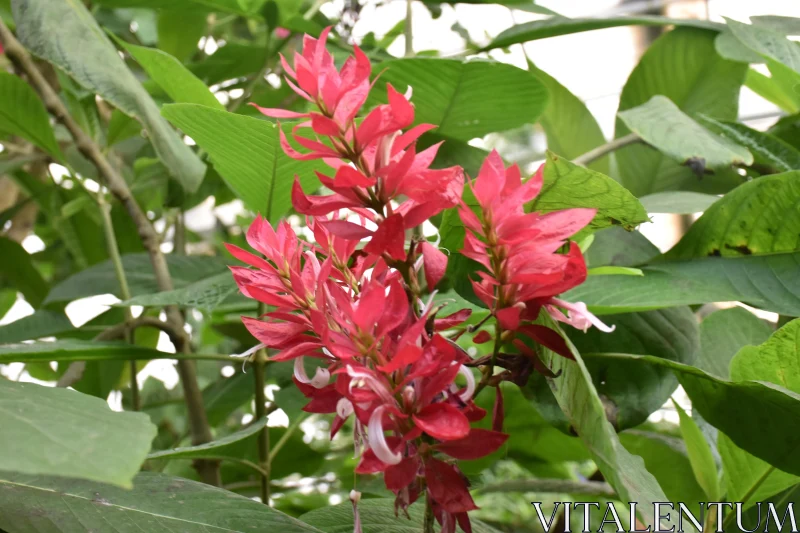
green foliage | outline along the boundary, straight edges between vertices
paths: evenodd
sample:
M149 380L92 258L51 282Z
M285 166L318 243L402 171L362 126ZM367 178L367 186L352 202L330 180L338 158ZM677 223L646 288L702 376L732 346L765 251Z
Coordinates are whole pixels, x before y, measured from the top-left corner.
M19 78L11 74L3 72L0 75L0 117L2 121L0 125L0 133L20 136L45 150L58 159L64 159L55 138L45 107L37 97L32 88Z
M174 178L190 192L198 188L206 168L161 117L156 105L125 65L94 19L80 1L63 2L59 1L33 2L26 0L15 0L12 4L20 40L35 54L51 62L66 72L83 87L98 94L127 114L140 120L149 134L155 149Z
M33 475L60 476L90 480L129 488L155 435L155 428L144 415L135 413L114 413L103 401L73 391L30 384L16 383L0 380L0 410L3 414L3 430L0 441L5 452L0 459L0 485L18 476ZM6 505L11 495L5 490L3 501ZM10 509L6 508L1 515L8 516Z

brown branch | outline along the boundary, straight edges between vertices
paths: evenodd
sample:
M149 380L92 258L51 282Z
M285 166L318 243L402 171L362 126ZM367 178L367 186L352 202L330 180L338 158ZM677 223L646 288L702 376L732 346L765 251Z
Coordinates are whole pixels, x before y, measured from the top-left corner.
M30 55L1 19L0 21L0 40L4 46L6 55L27 77L28 83L36 90L48 111L69 131L79 151L95 165L109 190L122 204L135 224L140 238L149 255L159 290L168 291L174 288L165 257L161 252L158 234L134 198L123 176L118 173L91 138L82 130L34 62ZM201 444L213 440L206 415L201 392L197 382L196 369L193 361L179 360L177 364L188 412L193 444ZM218 462L198 461L195 466L204 482L220 486L219 467ZM183 329L184 321L178 308L174 306L165 307L168 321L176 329ZM190 347L186 344L181 351L185 353Z

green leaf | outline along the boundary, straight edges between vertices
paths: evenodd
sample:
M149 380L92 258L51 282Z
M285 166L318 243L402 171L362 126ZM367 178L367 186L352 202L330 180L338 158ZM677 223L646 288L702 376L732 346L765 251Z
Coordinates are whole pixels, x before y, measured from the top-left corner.
M55 137L49 116L43 104L35 92L28 84L18 77L6 72L0 72L0 133L20 136L46 151L57 159L62 160L64 159Z
M720 169L739 164L749 165L753 163L753 156L747 149L728 139L711 133L685 114L670 100L664 96L656 95L643 105L619 112L618 116L630 130L638 135L650 145L656 148L680 164L687 165L694 161L698 161L702 168Z
M119 285L111 261L106 261L77 273L60 282L47 295L46 303L70 301L100 294L113 294L119 296ZM174 285L178 289L207 278L227 271L227 266L223 260L212 257L171 255L167 255L167 261ZM148 253L123 255L122 260L132 296L136 296L155 293L159 291Z
M203 402L206 408L206 412L209 423L213 428L222 423L237 409L252 399L253 393L252 383L254 378L250 375L239 372L229 378L215 380L203 390ZM238 363L237 359L234 364Z
M721 457L727 485L727 500L737 502L742 502L746 508L763 501L767 498L778 493L787 488L800 483L800 477L782 471L737 447L725 434L719 434L717 446Z
M785 388L800 394L800 360L797 356L800 351L800 318L788 323L772 334L768 340L756 348L746 347L739 351L731 362L731 379L736 381L751 380L765 381L780 385Z
M646 212L640 203L629 191L607 176L572 163L548 151L544 174L542 190L534 200L525 206L526 212L538 211L544 213L577 207L597 209L597 213L590 226L593 230L616 225L631 230L640 224L649 220Z
M754 163L760 167L756 169L763 173L768 173L787 172L793 170L800 170L800 152L789 144L778 138L763 132L758 131L739 123L718 121L703 115L698 115L699 122L710 130L726 137L732 141L747 148L754 155ZM766 166L766 172L761 168Z
M217 274L190 284L180 289L152 294L145 294L117 304L121 306L130 306L161 307L169 305L176 305L182 307L196 307L210 312L216 307L224 302L237 293L238 289L229 271Z
M41 342L21 344L10 344L0 345L0 363L22 362L79 361L88 361L139 360L146 360L168 358L175 358L177 354L167 354L156 350L122 342L105 342L68 339L51 342Z
M571 328L566 331L580 353L606 352L651 355L688 364L694 363L700 346L698 325L693 313L688 307L677 307L662 310L605 316L603 322L616 327L613 333L605 333L593 328L585 333ZM588 359L585 363L597 391L605 400L606 411L614 426L619 430L635 427L646 421L648 416L663 406L679 385L669 370L657 368L642 369L640 365L631 365L626 362Z
M203 105L215 109L224 110L224 106L215 97L204 83L182 65L176 58L161 50L134 45L118 39L117 42L124 47L143 68L154 82L160 86L173 101L181 103L190 103Z
M640 198L642 204L648 213L694 214L693 213L703 212L720 198L714 195L685 191L668 191L658 193L650 194Z
M629 452L642 457L648 471L654 475L671 502L684 502L692 509L692 503L706 501L705 495L695 478L688 457L685 443L678 438L648 431L636 430L629 430L619 434L620 441Z
M291 208L291 190L294 176L298 176L305 190L319 185L313 171L321 167L319 163L298 161L286 156L280 146L278 126L272 122L191 104L175 104L164 106L163 115L188 135L208 154L216 169L228 185L251 210L261 213L274 224ZM286 132L291 131L292 125L288 124L284 126Z
M709 444L695 421L683 409L678 403L673 401L679 416L681 433L685 442L690 463L696 479L704 491L708 501L718 501L722 495L715 461Z
M40 309L32 314L5 325L0 326L0 345L3 344L15 343L27 340L33 340L45 337L57 335L74 329L74 327L69 319L63 312L43 309ZM16 292L14 296L16 299Z
M267 423L267 418L256 421L246 428L214 441L199 445L194 446L154 452L148 455L146 459L173 459L180 458L185 459L192 458L241 459L241 446L236 446L243 441L252 441L255 437Z
M459 60L431 58L414 58L385 61L381 63L382 74L379 79L379 91L373 91L373 95L368 102L374 104L380 99L385 100L383 88L385 82L391 83L398 91L404 92L409 85L414 88L411 100L415 107L415 123L428 123L437 125L436 133L443 136L466 141L489 133L506 131L527 124L535 123L544 110L548 99L548 90L532 73L504 63L482 60L464 62ZM380 91L381 96L375 96Z
M624 26L667 26L671 25L682 26L690 26L720 31L725 27L721 24L695 19L680 19L650 16L595 18L570 18L558 16L516 25L500 33L484 50L509 47L514 44L574 33Z
M727 379L730 375L730 362L739 350L744 346L761 344L769 338L773 331L769 324L741 306L717 311L706 317L700 325L701 345L700 356L696 366L710 374Z
M678 260L709 256L734 256L768 254L800 250L800 170L781 174L766 176L746 183L736 188L706 210L677 244L664 255L665 259Z
M3 428L0 438L0 445L4 451L0 459L0 470L24 474L60 476L92 480L128 488L146 455L156 431L146 415L135 413L116 413L110 410L105 401L66 389L0 380L0 424ZM2 503L7 503L11 496L5 491ZM10 510L4 509L0 516L8 516Z
M0 501L0 527L15 533L85 533L88 529L95 533L117 533L128 530L145 531L171 531L185 533L205 533L212 531L231 533L250 533L254 531L274 531L282 533L320 533L316 529L260 503L239 495L201 483L157 473L143 472L136 476L132 490L122 490L110 486L65 479L8 474L0 474L0 488L5 496Z
M692 401L693 410L697 410L707 422L728 436L734 444L763 460L789 473L800 475L800 418L800 395L777 385L761 381L728 381L714 377L695 367L656 357L625 354L596 354L592 357L626 359L632 363L638 361L645 365L659 365L673 370Z
M652 509L652 503L667 501L665 495L653 476L646 470L642 459L629 453L622 445L613 426L607 419L605 406L592 382L592 378L581 356L572 345L571 350L575 357L574 361L564 358L543 347L540 351L543 363L560 376L554 379L548 379L551 391L575 431L587 447L599 469L618 494L621 501L636 501L644 509ZM652 523L654 517L648 512L643 512L640 518L646 525ZM559 328L548 316L544 316L545 325L555 329Z
M646 310L667 307L718 302L740 301L771 311L792 316L800 316L800 252L760 256L723 258L712 257L687 261L659 262L650 266L640 267L645 276L593 276L581 285L565 293L562 297L569 301L583 301L596 313L603 314Z
M5 280L13 287L23 294L25 298L34 308L38 308L42 303L49 289L47 284L34 264L31 257L19 243L5 237L0 237L0 255L3 259L0 263L0 280Z
M182 9L175 9L171 10L161 10L158 14L157 24L158 42L158 48L182 62L191 58L198 50L198 43L207 30L207 20L208 14L202 10Z
M584 103L554 78L531 63L527 66L545 86L550 96L548 103L539 120L546 135L549 150L571 160L606 142L605 138L596 120ZM610 173L609 157L605 157L590 163L589 168L607 175Z
M91 14L79 0L48 0L42 1L14 0L13 5L18 37L31 52L51 62L66 72L86 89L96 93L128 115L137 117L144 125L156 151L172 175L189 193L197 189L205 173L205 166L159 114L158 107L126 66Z
M588 267L593 268L601 266L614 266L631 267L644 264L661 254L658 248L638 231L629 231L617 226L600 230L592 234L594 238L592 243L588 250L583 253Z
M423 533L423 522L424 506L419 504L411 506L408 510L409 519L403 515L395 516L393 499L364 499L359 504L359 512L364 533ZM302 521L326 533L352 533L354 529L353 505L348 502L339 505L320 508L305 514L300 517ZM473 533L498 533L498 531L475 519L471 520Z
M800 94L793 89L797 82L790 79L788 84L783 82L786 76L777 75L767 76L751 68L748 71L745 83L746 86L761 97L776 105L783 110L791 114L796 113L800 110Z
M800 45L789 39L782 33L761 25L749 25L726 17L728 27L735 37L743 44L760 55L779 62L800 74Z
M645 53L627 81L620 98L619 111L624 111L644 104L656 95L664 95L690 117L699 112L722 120L733 120L737 118L739 94L747 68L745 64L724 60L714 50L714 40L716 33L693 28L679 28L660 37ZM700 182L694 173L653 148L637 144L618 150L615 154L622 183L637 196L668 190L685 189L703 189L707 192L723 192L742 180L733 171L707 176ZM617 120L616 138L631 133L621 120Z

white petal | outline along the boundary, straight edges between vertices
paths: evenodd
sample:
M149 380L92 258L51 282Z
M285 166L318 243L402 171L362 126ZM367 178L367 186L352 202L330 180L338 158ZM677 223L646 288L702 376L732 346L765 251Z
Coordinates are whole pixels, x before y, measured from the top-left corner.
M475 378L472 372L467 366L461 365L459 369L459 373L465 377L467 384L465 391L459 395L460 399L464 402L471 400L476 388Z
M379 406L373 413L370 418L368 426L368 439L370 448L379 460L390 465L395 465L401 462L403 455L391 451L385 439L382 423L382 418L385 410L385 406Z

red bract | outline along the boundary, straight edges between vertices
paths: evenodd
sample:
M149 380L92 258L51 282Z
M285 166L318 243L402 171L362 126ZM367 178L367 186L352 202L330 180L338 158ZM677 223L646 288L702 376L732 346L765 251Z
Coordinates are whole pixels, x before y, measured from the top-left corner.
M355 210L378 227L371 231L362 225L333 220L327 224L328 231L346 240L355 241L371 239L364 251L376 255L386 253L394 260L405 260L403 247L404 231L416 226L445 209L457 205L463 189L463 172L461 168L431 169L439 144L417 153L415 141L434 125L420 125L403 132L414 123L414 109L409 101L410 93L403 95L387 84L387 104L376 106L357 126L355 118L369 95L371 66L367 57L355 46L355 55L347 60L339 72L324 44L330 29L325 29L319 40L306 36L302 54L295 54L294 69L283 59L288 85L317 108L315 112L299 113L278 109L258 108L263 114L275 118L301 118L308 119L293 128L294 140L307 151L301 152L294 148L281 130L281 144L288 156L301 160L322 159L332 167L332 174L317 173L320 182L334 193L326 196L307 196L296 179L292 191L292 204L299 213L314 216L323 216L344 208ZM299 133L311 129L311 138ZM433 268L440 270L441 259Z
M577 244L570 242L566 253L559 253L569 238L589 223L597 212L593 209L574 208L545 214L525 211L524 205L533 200L541 190L544 165L528 180L522 181L520 170L516 165L506 168L497 152L493 151L484 162L476 179L470 186L479 208L480 217L464 202L459 209L460 216L468 230L461 253L481 264L486 270L478 273L480 280L473 281L474 292L491 310L498 322L498 328L511 334L522 334L566 357L573 358L566 344L557 333L543 326L531 324L543 307L556 319L586 330L591 323L606 331L611 330L587 311L585 304L572 304L559 300L556 296L582 283L586 277L585 261ZM568 316L559 309L567 309Z

